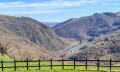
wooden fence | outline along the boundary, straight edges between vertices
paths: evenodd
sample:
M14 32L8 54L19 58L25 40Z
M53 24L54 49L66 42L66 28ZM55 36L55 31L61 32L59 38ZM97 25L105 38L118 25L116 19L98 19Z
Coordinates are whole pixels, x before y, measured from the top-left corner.
M56 67L61 66L63 70L65 66L73 66L73 69L76 69L76 66L85 66L86 70L85 68L86 71L88 68L88 66L97 66L97 70L99 70L100 67L109 67L110 72L111 70L111 68L114 67L120 67L120 66L112 66L112 62L120 62L120 61L112 61L111 59L109 60L98 60L100 59L94 60L87 60L89 59L81 60L75 60L77 59L69 60L62 60L64 59L61 60L51 60L53 59L49 60L39 60L41 59L34 61L29 61L28 59L25 61L14 61L16 60L12 61L5 61L1 60L0 64L1 62L1 67L0 67L2 70L2 71L6 68L14 68L15 72L17 68L22 68L23 67L27 69L28 71L29 67L38 67L40 71L41 67L50 67L52 71L53 67L58 66ZM26 66L17 66L16 63L19 62L26 62ZM14 66L9 67L5 67L4 64L5 63L14 63ZM36 66L29 66L29 62L38 62L38 65ZM67 65L63 63L67 61L70 61L74 63L71 65ZM41 62L46 62L44 61L49 62L50 62L50 65L41 65ZM61 62L61 65L53 65L53 62L54 61L54 62L57 61ZM88 61L94 62L98 63L95 65L88 65ZM100 65L100 62L109 62L109 65ZM83 65L79 65L75 63L77 62L81 62L79 61L84 62L86 63Z

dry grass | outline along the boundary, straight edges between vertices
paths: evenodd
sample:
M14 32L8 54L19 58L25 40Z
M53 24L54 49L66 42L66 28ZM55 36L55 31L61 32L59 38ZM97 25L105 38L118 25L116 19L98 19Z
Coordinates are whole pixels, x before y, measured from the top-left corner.
M31 59L35 60L33 59L40 59L38 58L45 59L55 58L55 56L53 56L53 54L49 52L44 48L40 47L39 45L35 44L29 40L28 39L17 36L14 34L5 29L1 26L0 27L0 44L1 44L3 51L4 49L4 54L8 55L10 58L18 60L24 60L28 58Z

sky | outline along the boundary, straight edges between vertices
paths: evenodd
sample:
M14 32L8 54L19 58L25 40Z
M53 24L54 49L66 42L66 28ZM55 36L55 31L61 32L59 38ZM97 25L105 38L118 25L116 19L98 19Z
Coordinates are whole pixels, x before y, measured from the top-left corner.
M19 16L30 17L37 20L41 22L62 22L71 18L78 18L91 15L95 13L110 12L114 12L112 13L119 12L120 10L120 0L0 0L0 14L2 14L14 16Z

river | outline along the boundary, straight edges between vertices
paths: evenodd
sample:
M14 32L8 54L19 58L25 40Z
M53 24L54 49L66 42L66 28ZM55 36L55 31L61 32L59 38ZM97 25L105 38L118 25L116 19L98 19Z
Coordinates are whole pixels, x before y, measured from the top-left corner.
M86 45L86 43L84 43L79 45L78 45L68 50L70 51L67 52L72 52L80 49Z

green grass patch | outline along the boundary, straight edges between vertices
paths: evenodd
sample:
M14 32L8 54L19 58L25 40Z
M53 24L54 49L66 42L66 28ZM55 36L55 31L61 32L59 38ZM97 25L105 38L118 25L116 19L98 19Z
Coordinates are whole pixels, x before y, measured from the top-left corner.
M69 56L71 56L78 53L82 51L83 50L75 50L77 51L69 52Z
M116 16L120 16L120 12L115 13L118 15Z
M100 67L100 69L101 71L95 71L97 70L97 66L88 66L88 70L86 70L86 66L76 66L76 68L74 71L74 66L64 66L64 70L63 71L62 66L53 66L52 69L53 67L52 71L50 65L52 64L49 62L41 62L41 66L49 65L49 67L41 67L39 71L39 67L29 67L27 71L27 67L19 68L18 67L16 71L13 69L15 68L4 68L4 72L105 72L109 72L110 68L108 67ZM29 62L28 65L31 66L39 66L39 62ZM27 63L25 62L17 62L16 65L19 66L27 66ZM14 62L10 63L4 63L4 67L7 67L14 66ZM0 60L10 61L14 61L12 60L2 56L0 56ZM53 65L62 65L62 62L53 62L52 66ZM117 68L112 68L112 70L120 70L120 68L119 67ZM63 65L73 65L73 63L66 63ZM2 72L2 70L0 67L0 72ZM109 70L107 71L102 71L103 70ZM1 68L1 64L0 62L0 66ZM77 62L76 64L78 65ZM80 63L79 65L81 65ZM120 65L116 65L118 66Z
M104 44L105 42L103 40L102 42L98 42L98 43L91 45L94 46L101 46L103 42Z
M0 14L0 16L5 17L17 18L21 18L22 17L12 16L1 14Z

